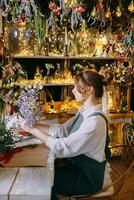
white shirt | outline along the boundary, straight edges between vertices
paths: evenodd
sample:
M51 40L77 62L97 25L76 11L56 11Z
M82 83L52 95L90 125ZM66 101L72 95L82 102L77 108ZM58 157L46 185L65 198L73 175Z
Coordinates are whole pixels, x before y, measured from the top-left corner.
M77 115L73 117L63 124L54 124L50 125L49 136L46 145L55 153L56 157L62 158L63 157L73 157L81 154L85 154L85 155L98 161L101 162L106 159L105 158L105 154L104 149L105 151L106 135L106 123L104 119L100 116L99 115L95 116L87 117L90 115L95 112L101 112L102 114L101 104L97 104L99 105L93 106L85 110L84 111L82 107L79 111L77 111L81 113L83 117L83 121L80 126L79 129L74 132L70 134L68 130L72 125ZM103 186L108 184L111 182L109 174L110 168L109 164L107 163L106 165L104 178L104 182Z
M50 130L49 133L50 135L47 141L47 146L55 153L57 157L71 157L76 156L82 154L84 154L100 162L101 162L105 159L104 148L105 150L106 136L106 123L104 119L100 116L95 116L87 117L90 115L95 112L102 112L100 103L97 105L92 107L85 110L82 109L82 107L79 111L82 115L84 120L83 121L80 126L78 130L77 130L71 134L70 134L68 130L71 126L73 123L76 117L77 116L73 117L63 124L54 124L50 126Z

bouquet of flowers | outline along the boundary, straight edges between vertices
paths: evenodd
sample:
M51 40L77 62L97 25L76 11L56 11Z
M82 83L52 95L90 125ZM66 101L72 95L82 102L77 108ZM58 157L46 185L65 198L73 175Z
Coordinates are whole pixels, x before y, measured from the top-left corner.
M16 101L18 97L20 90L16 84L16 81L20 79L20 80L23 79L27 78L27 76L26 72L23 71L22 66L18 63L11 64L13 63L11 62L10 61L7 65L3 65L2 68L2 83L1 96L5 102L11 104L16 105Z
M125 36L124 37L124 41L123 42L125 43L126 49L125 48L127 56L131 56L130 57L134 55L134 18L131 22L131 24L128 28L128 30Z
M59 19L61 25L66 24L66 25L69 24L71 25L72 32L78 26L79 22L82 22L82 15L84 11L85 13L85 9L80 5L80 1L78 0L73 1L67 0L57 0L57 3L54 2L56 1L51 1L49 4L49 9L51 10L50 21L50 25L53 24L53 20L56 16L58 20Z
M113 72L114 74L114 80L118 83L123 86L123 85L126 86L131 86L134 82L134 69L133 65L130 64L132 63L128 63L126 62L127 63L125 67L125 62L123 64L122 62L119 66L115 67Z
M8 20L10 21L11 20L14 22L31 22L31 19L32 21L34 10L35 12L36 5L34 1L35 0L3 0L3 14L7 19Z
M37 121L38 121L41 116L42 112L41 113L42 108L40 102L39 104L38 99L39 91L36 89L32 89L28 90L22 90L18 99L17 105L19 110L19 112L22 118L23 118L31 124Z

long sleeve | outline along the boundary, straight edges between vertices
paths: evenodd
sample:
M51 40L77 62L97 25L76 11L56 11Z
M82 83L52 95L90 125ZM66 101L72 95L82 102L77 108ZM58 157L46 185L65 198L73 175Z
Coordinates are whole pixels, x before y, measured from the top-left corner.
M89 150L94 151L98 145L98 143L101 141L97 140L96 142L97 133L98 135L98 130L96 129L97 125L98 122L97 123L96 117L92 117L92 119L87 119L83 122L78 130L71 134L67 137L63 138L55 138L50 136L47 141L47 146L55 153L57 157L71 157L82 154L83 153L87 153ZM103 119L100 119L99 121L103 121ZM100 135L98 138L100 139ZM102 126L103 128L105 127L103 126ZM92 151L91 154L93 153Z
M74 121L76 116L73 117L68 120L63 124L52 124L50 125L49 134L50 136L55 137L61 138L66 137L69 135L69 129L72 125Z

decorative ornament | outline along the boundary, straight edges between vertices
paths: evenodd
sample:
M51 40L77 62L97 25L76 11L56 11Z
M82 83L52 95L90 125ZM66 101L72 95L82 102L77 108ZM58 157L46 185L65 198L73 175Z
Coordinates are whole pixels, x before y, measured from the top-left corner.
M134 12L134 1L132 0L128 7L128 9L130 12Z
M31 36L32 30L33 29L30 28L26 29L26 30L23 35L24 39L29 40Z
M121 17L122 13L122 12L119 6L118 6L116 11L116 15L117 17Z
M108 8L105 14L106 19L107 18L110 18L111 16L110 8Z
M92 18L93 17L96 17L97 15L96 8L94 7L91 13Z
M12 40L18 38L19 37L19 33L18 29L14 24L14 27L11 33L11 36Z

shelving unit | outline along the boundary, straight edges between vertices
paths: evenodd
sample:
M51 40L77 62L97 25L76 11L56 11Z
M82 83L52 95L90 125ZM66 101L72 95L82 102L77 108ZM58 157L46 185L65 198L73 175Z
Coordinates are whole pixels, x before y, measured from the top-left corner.
M36 71L36 65L37 67L38 65L43 72L44 77L45 76L46 70L45 65L46 63L50 63L54 65L56 67L57 63L59 63L61 67L61 73L63 73L63 77L65 77L72 65L76 63L80 63L84 65L85 66L91 63L92 64L100 63L103 67L103 64L109 63L113 63L114 62L116 67L118 64L118 62L128 61L129 59L124 58L120 57L87 57L69 56L71 57L65 56L13 56L13 60L19 62L30 75L28 78L33 79L35 71ZM131 89L127 87L127 96L128 112L126 113L119 113L119 111L117 111L117 106L114 112L108 114L110 126L111 130L116 130L116 134L114 131L114 140L118 143L122 143L122 128L123 124L127 122L131 122L132 116L134 116L134 113L130 112L131 108L130 109L131 93ZM53 89L55 93L61 96L57 99L63 101L64 101L66 95L71 93L72 92L68 89L74 86L73 85L72 83L44 83L45 87L49 88L51 92ZM57 114L49 114L48 113L47 118L58 118L59 122L62 123L72 116L72 115L68 113L64 114L60 113L61 114L55 113ZM116 100L114 101L119 101L120 95L118 91L118 97L114 99ZM119 102L115 102L119 107ZM53 73L55 73L55 70L53 70ZM116 89L115 87L114 92L114 94Z
M70 70L72 74L72 67L74 64L79 63L85 66L92 64L93 64L97 65L98 63L103 66L103 64L111 63L115 63L115 66L119 65L118 64L118 62L127 61L129 60L129 58L117 57L87 57L73 56L67 57L69 56L13 56L13 60L14 60L18 62L22 65L24 66L24 68L28 73L28 77L29 79L33 79L35 71L36 71L36 66L39 66L43 73L43 75L44 77L46 73L46 69L45 64L48 63L52 63L55 67L56 69L56 64L59 63L61 67L61 73L63 74L63 78L66 78L66 74L68 73L68 70ZM48 87L53 86L68 86L73 84L71 83L72 84L69 83L47 83L44 85ZM127 99L128 105L130 105L131 92L130 88L127 92ZM55 71L56 70L52 70L53 75ZM129 106L128 111L130 111L130 106Z
M127 61L129 60L129 58L117 57L89 57L71 56L13 56L13 60L18 62L23 65L24 69L30 74L34 74L37 64L44 73L43 75L45 75L45 70L46 70L44 65L47 63L51 63L55 66L58 62L61 66L61 73L63 73L63 77L65 76L68 70L70 70L72 65L76 63L84 63L84 66L90 64L90 63L93 64L100 63L100 65L106 64L107 63L111 63L115 62L115 66L116 64L117 66L118 62ZM73 85L68 83L51 84L47 83L44 85L49 86L60 86ZM130 89L128 93L130 97L131 96L131 92ZM29 78L32 79L33 77L33 76ZM54 69L53 72L54 74ZM129 102L129 99L128 100Z

